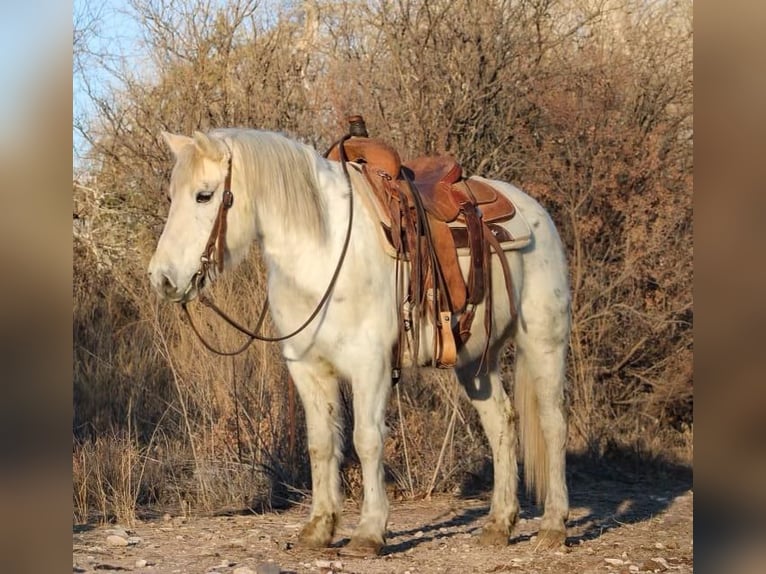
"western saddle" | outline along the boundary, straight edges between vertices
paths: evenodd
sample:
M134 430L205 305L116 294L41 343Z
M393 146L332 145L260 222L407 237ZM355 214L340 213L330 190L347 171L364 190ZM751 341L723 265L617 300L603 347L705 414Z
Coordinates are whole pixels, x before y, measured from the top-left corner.
M482 180L463 177L462 169L453 157L444 155L420 157L403 163L397 151L384 141L369 137L362 116L350 116L350 135L336 142L326 154L329 160L353 162L366 177L373 191L373 207L379 218L386 238L397 261L397 300L404 302L397 310L399 321L399 339L394 349L393 380L398 381L407 331L412 333L412 357L418 357L419 320L423 316L430 316L434 331L434 366L448 368L455 366L458 348L470 338L476 305L486 301L484 323L487 339L481 364L485 366L492 325L491 250L497 255L502 266L512 317L515 313L512 280L503 245L514 240L506 228L496 224L512 220L516 209L507 197ZM467 280L463 277L458 260L458 249L469 254L470 262ZM404 293L402 262L409 262L409 278L406 297Z

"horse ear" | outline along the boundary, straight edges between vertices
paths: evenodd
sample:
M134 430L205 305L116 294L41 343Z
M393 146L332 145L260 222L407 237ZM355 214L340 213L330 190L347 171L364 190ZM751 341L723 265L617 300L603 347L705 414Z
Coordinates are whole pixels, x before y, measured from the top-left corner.
M163 131L161 133L162 137L170 149L173 155L177 157L181 149L193 142L192 138L186 136L174 134Z
M220 160L224 158L224 151L222 150L220 142L199 131L194 131L193 138L194 142L198 148L204 155L213 160Z

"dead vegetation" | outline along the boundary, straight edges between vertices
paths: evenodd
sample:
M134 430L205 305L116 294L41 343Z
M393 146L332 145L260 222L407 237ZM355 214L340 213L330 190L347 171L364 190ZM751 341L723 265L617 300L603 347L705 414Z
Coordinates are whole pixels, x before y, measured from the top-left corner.
M537 197L550 211L564 239L570 261L574 319L569 370L570 448L602 456L620 452L692 463L692 9L689 0L648 3L631 0L527 0L371 2L309 0L274 12L252 0L230 0L222 7L204 0L131 0L130 10L144 34L147 53L141 64L94 53L87 41L99 35L98 14L84 12L75 22L76 74L94 111L75 115L75 129L88 151L78 159L74 184L73 449L75 520L131 520L136 512L171 508L185 512L274 505L296 497L309 485L301 414L276 347L258 343L236 359L214 357L199 344L174 307L157 304L145 280L145 268L161 228L166 206L163 196L172 162L159 137L160 129L181 133L237 125L284 131L323 150L345 130L346 114L363 113L372 134L391 140L405 157L447 150L459 158L468 172L510 180ZM387 460L391 487L397 496L416 497L486 484L488 452L477 420L447 374L426 372L396 389L390 406ZM262 267L255 251L250 260L214 289L236 316L256 317L264 296ZM211 338L223 347L234 348L241 340L200 310L200 320ZM352 447L348 443L345 480L353 497L359 481ZM98 74L111 74L114 86L106 90L93 81Z

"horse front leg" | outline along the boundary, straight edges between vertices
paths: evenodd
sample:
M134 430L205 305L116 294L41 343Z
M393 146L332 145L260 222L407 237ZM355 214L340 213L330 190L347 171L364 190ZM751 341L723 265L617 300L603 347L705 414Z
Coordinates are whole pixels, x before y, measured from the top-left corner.
M305 413L312 483L312 504L309 520L300 533L299 538L302 543L310 547L328 547L331 543L339 520L342 507L339 467L342 454L341 441L341 411L339 399L339 386L335 372L328 364L320 363L307 364L299 361L288 361L288 367L302 402Z
M354 415L354 444L361 463L364 493L360 521L352 536L348 547L365 553L378 554L385 543L385 534L389 512L389 506L384 479L383 453L384 443L387 431L384 420L386 407L391 387L390 368L387 359L377 362L368 360L352 379Z

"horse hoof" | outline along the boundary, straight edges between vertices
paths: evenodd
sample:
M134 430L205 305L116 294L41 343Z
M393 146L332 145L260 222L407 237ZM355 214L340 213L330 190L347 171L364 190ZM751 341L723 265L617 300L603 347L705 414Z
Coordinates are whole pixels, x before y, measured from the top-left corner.
M485 525L479 537L479 544L483 546L507 546L509 543L509 534L507 530L495 525Z
M384 541L367 537L352 537L349 543L341 550L341 554L352 557L363 557L376 556L380 554L384 545Z
M564 545L566 538L566 532L559 530L543 529L538 532L535 549L546 550L557 549Z
M302 529L299 534L299 543L304 546L310 548L324 548L330 546L335 531L336 519L334 515L324 515L322 516L316 516L309 521Z

